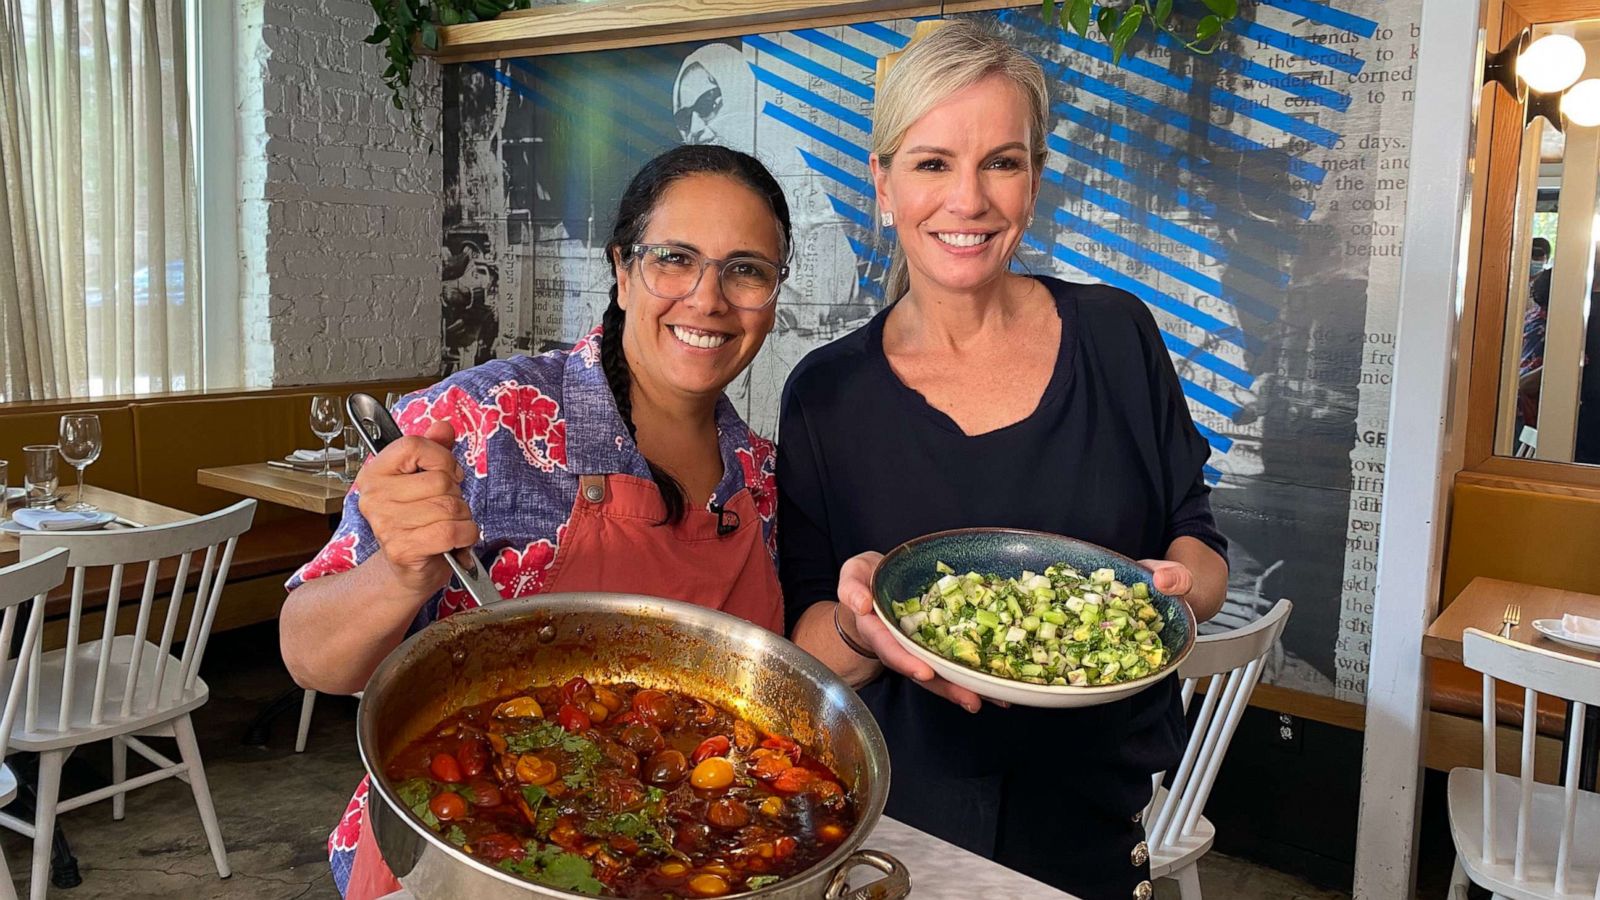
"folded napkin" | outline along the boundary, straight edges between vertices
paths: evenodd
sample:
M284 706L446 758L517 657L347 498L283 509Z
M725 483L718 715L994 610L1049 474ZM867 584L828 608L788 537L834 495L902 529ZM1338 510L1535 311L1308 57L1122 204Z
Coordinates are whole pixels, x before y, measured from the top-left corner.
M1600 620L1571 614L1565 614L1562 619L1562 630L1569 635L1596 638L1600 638Z
M287 457L292 462L309 462L320 463L325 461L332 462L342 461L346 451L341 447L330 447L325 451L321 449L297 449Z
M34 508L22 508L14 511L12 518L20 526L34 530L72 530L103 524L104 518L100 513L89 513L71 512Z

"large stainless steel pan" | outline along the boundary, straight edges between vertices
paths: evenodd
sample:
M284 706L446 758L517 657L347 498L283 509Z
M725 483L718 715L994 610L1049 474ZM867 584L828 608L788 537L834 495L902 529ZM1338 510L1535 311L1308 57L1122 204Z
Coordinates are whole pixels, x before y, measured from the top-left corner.
M596 682L632 681L648 687L679 690L714 702L764 729L790 735L816 753L853 792L860 818L851 835L829 856L799 876L738 896L774 900L870 898L892 900L909 894L909 873L892 857L859 848L882 814L889 783L889 759L882 733L857 694L817 660L776 634L726 614L682 603L635 595L575 593L546 595L501 602L448 617L408 639L384 660L366 686L358 717L358 748L372 781L367 810L382 855L403 885L419 899L466 897L488 900L581 896L524 882L461 853L414 817L394 793L384 767L395 752L457 710L533 684L559 684L578 674ZM857 891L846 890L845 873L861 864L881 870L887 876Z

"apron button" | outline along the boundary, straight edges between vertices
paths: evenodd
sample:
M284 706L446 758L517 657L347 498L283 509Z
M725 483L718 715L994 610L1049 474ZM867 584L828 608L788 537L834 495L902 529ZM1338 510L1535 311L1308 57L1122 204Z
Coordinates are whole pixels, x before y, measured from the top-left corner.
M1145 865L1149 858L1148 843L1141 840L1133 849L1131 853L1131 862L1133 866L1137 867Z
M1151 900L1154 894L1152 883L1147 880L1141 882L1133 889L1133 897L1137 900Z
M587 501L594 503L598 503L602 501L604 497L604 489L601 485L592 484L585 486L583 491L584 497Z

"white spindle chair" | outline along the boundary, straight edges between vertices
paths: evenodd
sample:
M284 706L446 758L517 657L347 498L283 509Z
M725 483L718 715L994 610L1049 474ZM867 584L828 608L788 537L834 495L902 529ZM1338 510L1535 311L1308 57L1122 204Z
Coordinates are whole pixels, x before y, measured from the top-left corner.
M1283 631L1293 603L1282 598L1264 616L1244 627L1198 638L1191 654L1179 668L1184 708L1187 712L1202 680L1208 680L1202 704L1171 788L1162 787L1165 772L1153 776L1153 798L1143 813L1152 877L1176 879L1182 900L1201 900L1198 861L1213 846L1215 827L1202 814L1229 745L1260 675L1265 661Z
M1523 426L1513 455L1518 458L1535 458L1537 451L1537 429L1531 426Z
M1600 664L1516 642L1470 628L1463 640L1464 665L1483 674L1483 769L1457 768L1449 772L1447 803L1457 857L1450 897L1465 899L1468 880L1511 900L1592 900L1600 896L1600 795L1577 789L1586 707L1600 703ZM1567 783L1564 787L1538 783L1533 779L1538 696L1543 692L1572 702L1571 727L1566 758ZM1495 680L1520 686L1525 689L1519 776L1499 773L1496 760Z
M8 738L22 701L22 692L27 680L27 669L42 630L46 593L64 581L68 560L67 550L58 550L0 569L0 609L4 610L0 620L0 656L9 670L14 665L22 670L22 676L13 678L6 691L3 714L0 714L0 761L8 753ZM16 797L18 784L10 767L0 763L0 808ZM22 637L18 653L14 660L10 654L21 604L31 599L33 603ZM0 900L16 900L15 888L4 860L0 856Z
M32 824L0 811L0 823L34 840L30 898L44 900L56 814L112 798L114 820L123 818L125 793L169 777L178 777L191 787L220 877L228 877L230 870L189 713L206 702L210 691L198 673L238 538L250 527L256 501L246 500L220 511L179 523L120 531L22 533L21 558L28 559L58 547L66 549L72 572L72 593L65 648L42 654L40 642L33 644L22 715L9 729L11 749L39 753L37 812ZM77 747L106 739L112 740L113 784L62 801L59 796L62 765ZM82 641L86 570L93 567L110 567L110 582L100 639ZM118 613L126 569L143 565L143 588L131 628L123 628ZM140 740L141 736L175 737L181 760L176 763ZM130 779L126 777L127 750L131 748L158 768ZM180 656L172 652L186 592L195 588ZM160 563L176 557L172 588L157 598ZM190 579L191 561L205 551L197 583ZM161 598L167 603L160 623L154 622Z

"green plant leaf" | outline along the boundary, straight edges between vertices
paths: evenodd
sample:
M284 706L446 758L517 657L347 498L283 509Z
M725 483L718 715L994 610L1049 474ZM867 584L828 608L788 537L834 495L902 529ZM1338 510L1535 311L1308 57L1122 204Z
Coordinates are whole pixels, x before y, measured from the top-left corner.
M1113 64L1119 63L1128 42L1135 34L1144 17L1144 10L1140 7L1132 7L1126 10L1121 20L1114 30L1109 41L1113 55Z
M1223 20L1230 20L1238 16L1238 5L1237 0L1203 0L1204 4L1217 16Z
M422 25L421 32L421 40L424 47L431 51L437 51L439 46L439 38L437 28L432 22L427 22Z
M1120 14L1118 10L1102 7L1096 18L1096 25L1103 39L1109 40L1119 20Z
M1070 26L1082 37L1087 39L1093 4L1093 0L1073 0L1070 15Z
M1173 5L1173 0L1157 0L1154 9L1154 20L1156 25L1164 27L1171 16Z
M461 13L450 7L443 7L439 9L439 20L441 25L450 26L460 24L461 20Z
M1056 5L1055 0L1042 0L1041 9L1041 18L1047 24L1052 24L1056 22Z
M1222 19L1215 15L1207 15L1197 23L1196 32L1196 40L1205 40L1213 37L1219 33L1222 27Z

